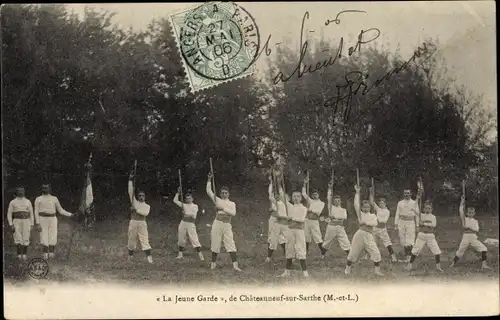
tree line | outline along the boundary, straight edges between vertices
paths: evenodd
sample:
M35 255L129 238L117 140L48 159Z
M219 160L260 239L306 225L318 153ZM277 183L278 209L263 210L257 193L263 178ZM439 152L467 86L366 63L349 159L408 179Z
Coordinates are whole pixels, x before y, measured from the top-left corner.
M178 52L167 19L153 20L144 31L123 30L112 23L113 13L86 8L82 18L70 12L62 5L8 5L2 7L2 52L3 84L2 109L4 194L16 184L39 185L42 180L50 180L56 189L78 194L86 162L91 152L96 197L114 197L124 190L114 187L124 182L134 160L138 159L142 188L158 196L167 189L177 188L177 169L183 170L187 184L194 188L205 182L209 156L214 159L216 175L220 183L265 189L266 172L272 161L272 150L277 150L286 157L290 187L298 187L305 171L311 169L313 187L324 188L334 168L336 188L351 193L354 169L361 168L363 177L373 177L387 192L396 194L409 182L422 176L428 194L437 200L457 197L458 191L453 189L467 174L473 200L489 208L496 208L497 162L496 135L493 142L489 133L497 127L494 115L487 112L482 98L462 88L456 88L447 74L445 61L434 55L421 64L405 63L409 59L382 47L371 46L352 56L346 55L333 66L275 85L272 80L279 70L293 70L297 64L297 50L281 46L274 60L269 62L266 72L267 82L254 76L232 81L195 94L190 93ZM352 88L345 75L359 76L360 70L369 80L384 78L368 95L359 93L340 99L338 91ZM321 39L310 46L320 49L311 50L303 62L311 64L326 59L323 47L336 48L337 44ZM427 44L438 47L439 43L428 39ZM442 182L449 182L452 187L447 189Z

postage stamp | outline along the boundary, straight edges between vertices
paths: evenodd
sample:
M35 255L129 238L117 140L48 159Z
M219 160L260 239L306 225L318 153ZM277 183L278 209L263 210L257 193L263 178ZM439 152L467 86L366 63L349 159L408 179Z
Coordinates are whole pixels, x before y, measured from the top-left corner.
M259 30L252 15L240 5L230 2L208 2L202 5L171 15L170 20L182 61L191 90L194 92L212 87L222 83L250 75L255 71L255 61L258 55L260 44Z

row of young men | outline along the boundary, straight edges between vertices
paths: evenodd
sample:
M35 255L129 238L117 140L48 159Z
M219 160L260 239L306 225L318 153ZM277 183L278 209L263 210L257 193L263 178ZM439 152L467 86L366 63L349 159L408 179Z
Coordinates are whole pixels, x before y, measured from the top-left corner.
M47 259L55 257L55 248L58 236L57 229L58 221L56 215L58 213L70 217L74 215L63 209L57 197L50 194L50 184L42 184L42 194L35 199L34 208L30 200L25 197L25 191L24 187L16 187L16 197L10 201L7 212L7 219L9 226L13 233L14 243L16 245L17 257L22 260L27 260L28 249L30 242L31 230L33 228L40 233L40 242L43 247L43 257Z
M284 276L289 276L293 259L299 260L305 276L309 276L305 260L308 244L313 239L319 244L323 257L335 238L347 254L346 274L350 272L351 266L365 250L374 262L376 274L380 274L380 253L374 239L380 238L395 261L395 255L385 226L390 215L383 198L375 204L373 190L370 193L370 201L365 200L360 204L359 186L355 186L354 208L360 225L350 244L343 224L347 217L347 212L341 205L340 197L328 195L330 211L328 224L323 243L319 227L318 218L324 206L316 190L310 199L305 189L306 180L301 191L293 191L291 204L281 188L275 197L270 183L269 194L272 210L269 232L268 261L280 242L286 251L286 262ZM44 258L54 258L57 239L57 212L71 218L73 214L63 209L56 197L50 194L50 186L46 183L42 188L42 195L36 198L34 210L22 187L16 189L16 198L9 203L7 218L9 225L13 232L18 258L26 260L32 226L40 232ZM416 201L411 199L411 190L405 190L404 194L405 198L398 203L395 220L401 242L405 249L409 269L424 246L428 245L436 257L436 269L441 270L439 259L441 252L435 238L436 217L432 213L432 203L426 202L423 215L419 213L418 202L419 193ZM220 188L220 198L213 193L210 173L205 187L207 194L216 206L217 212L211 231L211 268L215 270L222 243L231 257L234 269L240 272L236 255L237 251L232 232L231 218L236 215L236 204L229 199L229 189L225 187ZM146 219L150 211L150 207L145 201L145 193L140 191L136 199L132 174L130 174L128 190L132 206L132 212L128 230L128 243L129 259L133 256L139 242L149 262L153 262L149 243ZM179 259L183 257L187 237L198 253L200 260L204 260L196 230L195 221L198 210L191 194L186 194L183 202L179 201L179 191L174 198L174 203L182 209L183 216L178 228ZM474 217L475 209L469 206L465 212L465 199L463 196L459 211L464 233L452 265L454 265L470 246L477 251L481 252L483 268L487 269L486 257L487 249L478 239L479 225ZM372 204L375 209L375 214L370 213ZM307 206L302 205L303 196L306 200ZM419 228L415 243L415 234L418 226Z
M291 237L289 218L295 207L299 209L302 198L306 201L307 211L303 225L303 239L295 240L297 257L300 261L305 276L307 276L305 257L312 240L317 244L323 259L333 240L337 240L339 247L347 253L347 262L345 273L349 274L353 263L357 261L363 252L367 252L375 266L375 273L381 275L380 268L381 256L376 243L379 239L388 251L393 262L398 261L392 246L392 242L387 231L387 224L390 214L383 197L375 203L373 191L370 187L370 198L359 203L359 186L355 186L356 192L354 200L354 206L360 226L358 231L354 235L351 244L346 233L344 225L347 218L347 210L341 206L341 199L339 195L332 196L332 184L329 185L327 197L329 217L323 241L319 223L325 204L319 197L318 191L314 189L310 198L306 192L307 178L301 192L294 192L292 196L292 204L288 203L288 196L284 194L282 189L274 194L271 181L268 189L271 206L270 211L268 240L269 246L266 262L269 262L278 245L287 246ZM395 227L398 231L400 242L403 246L406 259L401 262L408 262L406 269L411 270L415 260L426 244L435 256L437 270L442 271L440 263L441 251L436 240L435 233L437 223L430 200L425 203L422 215L418 205L421 194L420 189L415 200L411 199L411 192L408 188L404 193L404 199L398 202L395 217ZM489 269L487 262L487 249L478 239L479 225L475 217L475 208L470 206L465 210L465 197L461 197L459 213L464 230L463 236L453 261L452 266L461 258L469 246L481 253L482 269ZM291 268L291 256L286 253L287 263L287 270ZM287 199L287 207L282 199ZM375 213L370 213L372 206ZM285 276L290 272L285 271Z
M324 257L333 240L337 240L341 248L347 253L346 274L350 273L352 264L357 261L361 254L367 252L374 263L376 274L381 275L380 266L381 256L375 240L380 239L389 252L393 261L397 261L386 226L390 213L382 197L375 203L373 190L370 190L370 200L360 201L359 186L355 186L354 206L360 227L350 242L345 231L344 223L347 218L347 210L341 207L341 200L339 196L332 196L331 190L328 192L329 220L323 242L318 220L325 204L319 199L319 193L314 190L310 198L306 192L306 179L302 191L293 191L291 201L281 188L275 195L271 180L268 191L271 204L268 235L269 247L266 261L269 261L273 253L281 244L286 256L285 270L281 276L290 276L293 259L299 260L304 276L308 276L306 257L309 245L313 240L317 243ZM436 269L441 271L440 260L440 250L435 237L436 218L432 213L432 204L427 201L424 207L424 213L420 214L418 201L422 193L418 192L416 201L411 198L411 192L408 188L404 193L404 199L398 202L395 218L395 224L406 255L407 269L411 269L414 261L426 244L436 257ZM215 270L222 243L231 257L234 269L240 271L236 256L236 247L233 236L231 218L236 215L236 204L229 200L229 189L225 187L220 188L220 197L215 197L211 183L211 175L208 176L206 192L217 208L217 213L211 229L211 249L212 253L211 268ZM204 260L196 230L195 222L199 207L194 203L192 194L186 194L183 203L179 199L179 191L174 198L174 203L182 209L183 216L178 228L178 240L179 252L177 258L182 259L188 238L198 253L200 260ZM487 249L478 239L479 225L474 217L475 209L470 206L465 214L465 200L463 196L459 210L464 232L463 237L458 249L452 266L461 258L469 246L482 254L482 268L487 269L486 256ZM131 256L135 249L129 240L129 252ZM129 183L129 192L133 197L133 187ZM139 193L139 202L143 201L144 193ZM129 239L134 240L134 234L129 230ZM302 204L303 197L306 201L307 207ZM372 205L376 213L371 213ZM150 248L147 242L143 247Z

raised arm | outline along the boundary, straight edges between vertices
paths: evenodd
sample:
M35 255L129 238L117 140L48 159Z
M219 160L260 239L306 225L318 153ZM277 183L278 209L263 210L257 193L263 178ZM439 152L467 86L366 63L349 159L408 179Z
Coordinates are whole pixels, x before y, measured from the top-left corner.
M180 200L179 202L179 191L177 191L177 193L175 195L173 200L174 204L176 204L178 207L183 208L183 204Z
M354 202L354 208L359 222L361 221L360 204L360 187L356 185L355 187L356 193L355 191Z
M310 205L310 202L311 200L306 191L306 186L304 185L302 189L302 195L304 199L305 199L307 204Z
M395 216L394 223L396 227L398 226L400 211L400 203L398 202L396 207L396 211Z
M276 199L274 195L273 186L272 182L271 180L268 188L268 197L271 203L271 204L276 203Z
M309 206L310 202L310 198L308 194L307 193L306 184L308 181L309 180L305 179L303 185L302 190L301 194L302 192L302 196L306 201L306 202Z
M216 197L212 189L211 180L211 174L209 174L208 177L206 187L206 192L207 194L214 204L216 204Z
M56 197L55 200L56 211L65 216L71 217L72 215L73 214L69 212L62 208L58 199Z
M461 200L459 207L459 214L462 224L465 225L465 196L463 196L462 195Z
M128 192L130 201L132 205L133 205L136 200L135 198L134 191L134 186L135 188L133 181L133 176L132 172L129 176L128 187Z
M327 197L327 205L328 213L330 216L332 205L332 189L333 185L331 182L328 184Z
M415 201L415 213L416 211L415 218L415 224L418 228L420 221L420 210L419 206L418 201L419 200ZM417 199L419 199L418 197Z
M374 207L376 211L379 211L380 209L376 203L375 200L373 189L374 188L370 187L370 191L369 198L370 204Z

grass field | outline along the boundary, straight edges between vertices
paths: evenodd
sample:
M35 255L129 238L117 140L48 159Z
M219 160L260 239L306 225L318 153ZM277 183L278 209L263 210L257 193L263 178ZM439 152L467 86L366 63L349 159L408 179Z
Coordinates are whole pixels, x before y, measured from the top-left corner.
M493 270L485 272L480 270L480 260L477 254L469 250L459 264L453 269L448 268L461 239L461 226L458 217L438 217L437 239L442 251L442 264L445 273L434 272L434 259L429 249L425 248L415 263L416 271L406 272L402 263L391 264L386 249L381 248L383 277L374 277L372 261L362 260L356 263L350 276L344 276L345 254L335 243L324 261L319 259L319 249L314 244L310 248L307 261L311 279L303 279L300 272L293 273L289 279L278 278L284 267L284 257L281 250L276 252L271 263L264 263L267 251L267 204L265 200L254 202L235 199L239 211L233 221L233 229L242 273L233 272L229 255L224 252L219 255L219 270L210 270L210 226L214 217L214 208L204 199L199 200L200 209L206 207L206 213L200 215L197 221L198 234L203 247L206 261L201 263L193 249L188 247L183 260L176 260L177 248L177 228L181 213L169 203L162 206L158 203L151 203L153 209L148 221L150 242L153 248L154 265L148 264L142 251L136 254L133 261L127 261L127 204L115 209L119 218L100 222L90 231L75 229L65 217L59 218L59 240L56 259L50 261L50 271L45 280L50 282L101 283L110 282L128 284L176 284L197 285L205 283L238 284L269 284L336 281L369 282L419 281L444 282L458 280L498 280L498 248L489 247L489 263ZM4 275L7 282L20 285L29 280L29 276L22 272L21 264L17 261L10 231L4 227ZM498 216L479 216L481 229L479 238L483 240L488 237L498 239ZM38 235L33 231L29 257L40 257L42 253ZM389 230L396 251L401 252L396 233L392 228L393 218L390 219ZM346 229L350 239L358 227L351 214ZM76 232L70 258L66 259L71 232ZM301 268L296 261L294 267L298 272ZM326 225L322 225L323 234Z

